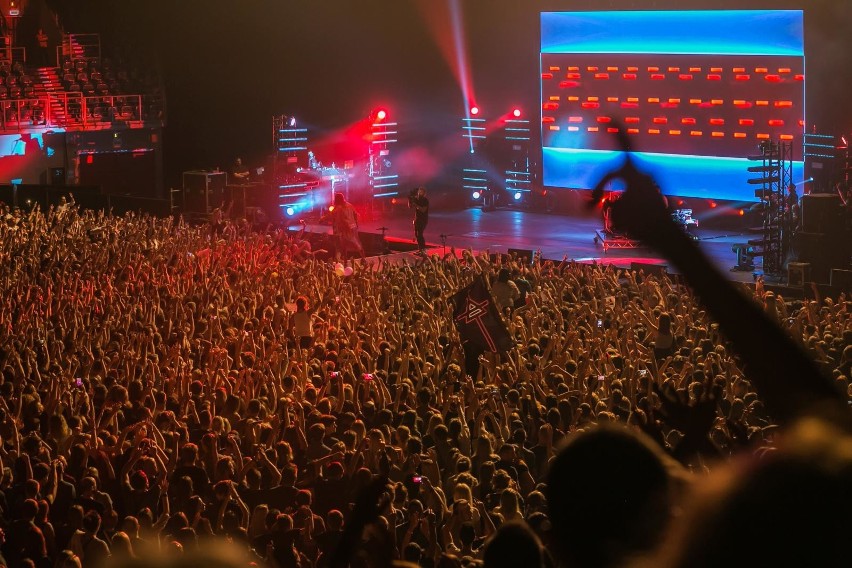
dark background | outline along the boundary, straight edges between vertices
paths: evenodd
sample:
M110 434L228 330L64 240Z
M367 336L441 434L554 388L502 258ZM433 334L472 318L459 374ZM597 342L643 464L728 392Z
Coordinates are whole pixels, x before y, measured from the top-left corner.
M364 117L375 107L385 106L400 123L400 152L418 157L404 163L412 170L423 164L422 175L437 185L452 185L454 160L461 151L459 121L466 105L450 62L443 55L452 44L446 0L43 0L60 12L69 31L101 33L107 49L120 47L126 58L158 68L168 100L168 125L164 137L167 184L177 184L181 171L202 167L226 166L239 154L251 165L261 163L272 151L271 118L274 113L293 114L310 127L312 139L321 138ZM463 12L472 83L479 107L499 115L520 104L537 124L539 97L539 12L548 11L627 9L806 9L807 121L821 132L837 134L852 132L849 91L852 81L852 4L849 0L752 0L746 7L741 0L694 1L679 0L457 0Z

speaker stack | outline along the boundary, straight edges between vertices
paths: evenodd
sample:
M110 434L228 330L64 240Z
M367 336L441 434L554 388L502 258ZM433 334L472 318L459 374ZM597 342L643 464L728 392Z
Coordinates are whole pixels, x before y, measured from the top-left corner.
M849 237L846 233L842 215L842 205L838 195L828 194L803 195L801 206L802 230L795 236L795 256L799 263L806 263L810 265L810 275L814 282L829 283L831 270L837 268L842 269L848 267L849 257Z

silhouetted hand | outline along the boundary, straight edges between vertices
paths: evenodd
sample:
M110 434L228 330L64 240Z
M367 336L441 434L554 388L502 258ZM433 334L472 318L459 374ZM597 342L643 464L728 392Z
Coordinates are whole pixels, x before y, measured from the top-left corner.
M617 136L622 149L625 153L625 161L620 168L607 174L598 184L592 193L593 205L597 204L604 198L604 187L616 178L624 181L626 189L611 205L611 219L613 229L644 241L651 245L657 246L662 245L666 233L663 229L675 226L668 213L666 202L653 178L637 169L629 153L629 145L625 134L622 132Z
M709 435L717 415L717 402L721 394L718 388L712 386L712 380L707 380L703 385L702 393L696 400L690 401L687 391L678 391L671 388L663 390L654 385L654 389L661 401L660 414L665 423L683 433L683 438L674 450L675 457L684 463L696 454L718 456L718 449L711 443Z

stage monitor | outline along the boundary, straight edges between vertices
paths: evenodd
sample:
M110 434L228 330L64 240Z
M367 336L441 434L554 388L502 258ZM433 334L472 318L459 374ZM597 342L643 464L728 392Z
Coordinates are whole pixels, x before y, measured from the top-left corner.
M623 160L613 130L626 128L638 166L654 176L667 195L748 202L757 201L747 168L753 164L746 157L759 154L759 146L766 141L793 143L793 180L803 180L802 146L805 120L805 72L803 12L798 10L731 10L723 11L653 11L549 12L541 14L541 71L543 182L550 187L589 189Z

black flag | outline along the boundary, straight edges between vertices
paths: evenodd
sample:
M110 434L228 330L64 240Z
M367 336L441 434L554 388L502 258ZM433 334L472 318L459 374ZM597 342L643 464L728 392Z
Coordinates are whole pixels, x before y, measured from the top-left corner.
M453 319L462 341L465 351L492 352L503 352L512 348L514 343L505 324L502 320L483 276L479 275L472 283L452 296L454 304Z

